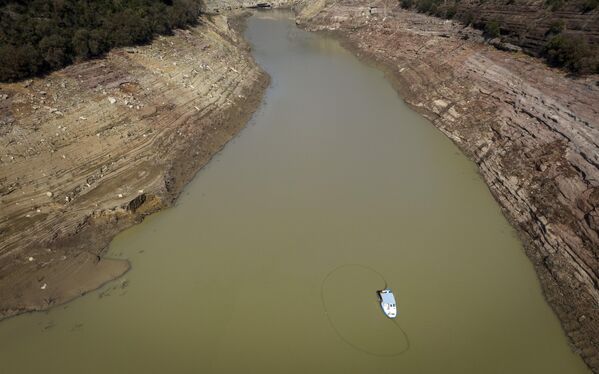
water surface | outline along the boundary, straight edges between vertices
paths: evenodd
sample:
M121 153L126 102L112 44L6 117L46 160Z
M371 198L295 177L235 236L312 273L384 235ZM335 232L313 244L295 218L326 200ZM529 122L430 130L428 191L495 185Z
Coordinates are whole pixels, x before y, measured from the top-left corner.
M246 35L254 48L255 57L273 78L264 104L245 130L220 153L189 185L175 208L162 212L116 237L108 255L130 259L133 271L102 289L49 312L22 316L0 323L0 373L9 373L395 373L586 373L585 365L569 348L558 322L543 299L535 274L519 243L472 164L426 120L406 107L379 71L361 63L332 39L298 30L286 12L266 12L250 18ZM396 325L384 317L376 302L375 290L384 286L385 279L398 296L399 312ZM407 333L409 344L397 326Z

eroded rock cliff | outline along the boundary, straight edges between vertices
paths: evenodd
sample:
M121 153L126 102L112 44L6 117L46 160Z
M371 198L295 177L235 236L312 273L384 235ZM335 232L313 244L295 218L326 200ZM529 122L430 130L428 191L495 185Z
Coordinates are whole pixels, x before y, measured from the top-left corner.
M551 34L564 31L569 34L583 36L590 44L599 45L599 5L592 9L587 8L593 1L582 0L564 1L558 0L500 1L492 0L488 1L464 0L449 6L459 19L469 18L474 22L484 24L491 21L497 22L502 38L514 44L521 46L527 51L533 54L541 55Z

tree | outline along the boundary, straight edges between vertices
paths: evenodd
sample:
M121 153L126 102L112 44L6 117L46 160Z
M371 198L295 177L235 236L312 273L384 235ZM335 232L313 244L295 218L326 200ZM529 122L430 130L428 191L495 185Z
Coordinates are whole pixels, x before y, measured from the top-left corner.
M61 67L65 65L69 59L67 53L67 44L65 39L61 36L57 34L53 34L45 37L40 41L39 46L39 50L44 60L49 66L51 69L55 69Z
M484 35L490 38L495 38L499 36L500 34L500 26L498 21L494 20L489 20L491 21L486 22L484 29Z
M14 80L23 78L38 72L38 67L39 55L33 46L27 44L19 47L15 47L11 45L0 45L0 77L6 77L6 80Z
M170 33L174 27L184 27L196 22L201 8L202 0L22 0L0 0L0 81L10 81L60 68L76 59L82 59L99 55L116 46L123 46L148 42L157 34Z
M88 43L89 51L91 56L96 56L100 55L108 50L109 50L109 46L108 39L104 30L100 29L96 29L91 31L90 30Z
M90 38L90 34L88 30L83 28L78 30L73 34L72 43L72 47L75 54L78 58L85 58L89 57L91 53L90 51L89 42Z
M551 38L545 48L545 54L548 62L555 66L565 67L576 73L588 73L599 72L599 59L598 52L592 49L583 37L574 35L564 34L562 33Z

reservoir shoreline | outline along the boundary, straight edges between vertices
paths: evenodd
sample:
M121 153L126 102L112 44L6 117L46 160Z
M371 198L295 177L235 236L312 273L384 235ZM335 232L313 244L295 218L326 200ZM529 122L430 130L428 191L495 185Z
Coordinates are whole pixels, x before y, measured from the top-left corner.
M537 273L545 298L559 318L573 349L594 372L599 372L599 302L597 254L599 250L598 227L595 220L599 212L599 169L595 159L599 157L597 109L593 104L599 101L596 76L574 79L532 57L501 51L482 43L480 32L448 21L391 7L385 17L371 14L370 8L384 5L359 2L347 4L305 1L298 7L297 24L304 29L333 36L360 59L382 70L405 102L429 120L458 146L466 156L475 162L490 191L501 207L504 215L516 230Z
M202 15L199 25L186 30L177 30L173 36L159 37L149 45L114 50L104 58L77 64L51 74L47 77L11 84L0 84L0 92L6 97L0 104L5 125L0 136L5 148L0 160L0 234L0 320L23 313L44 310L66 303L123 275L130 267L128 260L103 257L116 234L142 221L146 216L172 206L185 186L246 124L259 106L270 79L255 62L242 36L245 14L231 11L228 16Z
M121 279L60 308L24 315L0 323L0 340L9 342L0 354L4 369L15 374L42 371L47 373L170 372L232 373L250 370L263 373L296 372L360 373L369 372L478 373L588 373L580 357L571 352L558 320L545 301L523 248L474 166L448 138L402 101L381 71L358 60L336 40L298 29L289 11L255 12L244 34L256 61L272 79L261 106L245 129L186 186L175 207L153 215L115 237L106 256L130 262L134 269ZM388 286L398 295L399 316L397 321L407 334L403 336L382 313L374 291ZM376 354L398 352L409 337L410 349L402 356L382 358ZM336 271L342 264L361 264ZM177 56L177 67L187 58ZM351 345L366 349L359 354ZM36 351L36 360L25 359Z
M299 25L309 30L329 33L340 39L346 48L385 72L406 103L431 121L475 163L510 223L516 228L541 281L545 297L558 316L575 350L596 373L599 369L599 326L597 262L597 216L599 200L597 161L597 109L592 107L599 99L599 90L591 83L573 80L529 57L497 51L481 43L464 41L464 33L477 33L425 16L394 9L385 20L371 16L366 5L319 7L325 3L300 1ZM101 258L113 236L151 214L172 205L191 178L242 129L261 102L269 77L256 66L239 31L242 23L236 21L232 31L226 17L212 15L190 33L181 30L173 37L160 39L155 45L190 39L213 48L220 42L230 54L237 47L238 65L223 62L218 79L207 79L228 105L205 110L199 103L177 102L176 95L195 90L187 72L171 66L166 74L170 80L180 79L177 90L168 85L171 102L165 104L163 96L136 117L122 111L109 115L111 124L139 124L139 134L170 139L156 148L142 149L129 164L126 141L115 140L132 137L130 129L117 129L115 134L106 133L113 143L91 161L74 151L66 156L80 164L94 161L81 175L72 164L59 166L53 177L37 176L25 181L14 171L28 165L12 162L18 152L4 154L0 168L3 242L0 248L0 319L63 304L124 274L129 268L128 261ZM65 95L57 85L64 79L87 84L95 69L108 70L100 60L70 67L41 80L0 86L9 99L1 103L26 130L33 118L56 125L65 114L73 123L87 121L92 115L79 116L79 110L62 109L44 97ZM160 64L151 45L112 52L106 60L117 65L136 61L154 69ZM109 91L88 99L109 101L118 90L125 107L142 82L121 77L117 67L114 81L99 84ZM161 122L152 120L162 111L176 111L178 105L184 106L167 133L144 132ZM13 150L21 152L20 160L50 157L55 166L58 158L33 147L33 152L14 146ZM114 126L77 134L51 150L53 154L80 137L112 131ZM34 105L49 112L46 117L27 117L23 112L34 111ZM208 107L215 106L206 96L197 100ZM204 63L212 67L219 65L217 57ZM64 191L41 186L55 187L68 181ZM248 77L239 78L240 67L247 69ZM99 196L103 196L101 207L92 206ZM222 78L230 85L219 89ZM527 66L526 76L516 73ZM562 132L569 126L580 131ZM449 62L434 56L443 53ZM192 124L202 123L200 132ZM89 169L97 171L90 180ZM118 144L124 147L114 156ZM517 87L509 83L516 77ZM243 79L239 87L235 79ZM86 112L99 108L90 106Z

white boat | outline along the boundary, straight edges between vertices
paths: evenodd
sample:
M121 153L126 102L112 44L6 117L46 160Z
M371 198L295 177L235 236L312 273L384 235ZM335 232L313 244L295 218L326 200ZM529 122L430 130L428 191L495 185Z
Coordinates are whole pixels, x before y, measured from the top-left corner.
M383 290L377 291L382 309L386 316L390 318L395 318L397 315L397 310L396 301L393 292L389 289L385 289Z

